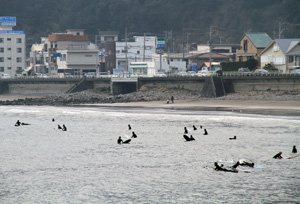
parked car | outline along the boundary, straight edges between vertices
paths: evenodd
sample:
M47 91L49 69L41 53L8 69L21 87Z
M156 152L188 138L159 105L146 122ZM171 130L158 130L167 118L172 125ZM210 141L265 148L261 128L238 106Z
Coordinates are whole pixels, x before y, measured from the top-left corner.
M209 71L200 70L202 71L198 71L196 75L200 77L202 77L207 76L207 72Z
M3 79L8 79L12 77L8 74L5 74L5 73L1 75L2 80Z
M198 74L194 71L188 71L187 74L189 76L196 76Z
M187 72L181 71L183 72L178 72L177 75L180 76L187 76Z
M166 77L168 76L164 73L160 72L157 73L153 76L158 77Z
M294 69L296 70L292 70L291 73L293 75L300 75L300 69Z
M85 77L90 78L95 78L96 76L96 72L88 72L84 74Z
M242 76L251 76L252 74L252 73L249 68L239 68L238 71L239 75Z
M257 69L254 71L254 75L257 76L265 76L269 75L269 72L267 70L263 69Z

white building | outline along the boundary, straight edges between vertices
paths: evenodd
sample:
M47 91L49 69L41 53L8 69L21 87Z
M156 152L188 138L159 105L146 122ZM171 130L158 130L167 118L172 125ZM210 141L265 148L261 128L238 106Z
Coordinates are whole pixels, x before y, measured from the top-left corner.
M6 73L13 77L17 74L21 73L26 67L26 58L25 37L25 32L22 30L13 30L13 27L16 26L16 17L0 17L0 74Z
M55 75L65 73L69 73L73 75L81 75L88 72L95 72L99 64L99 52L94 44L91 44L88 40L88 36L84 35L84 30L80 29L70 29L65 33L60 33L50 34L49 37L50 71L51 75Z
M29 69L34 73L48 74L49 66L49 54L47 51L47 44L37 44L37 43L32 45L30 55L30 65ZM42 41L43 43L43 38Z
M116 68L118 69L122 69L126 70L128 69L131 62L151 62L152 60L152 56L156 51L157 37L155 36L134 36L134 42L116 42Z

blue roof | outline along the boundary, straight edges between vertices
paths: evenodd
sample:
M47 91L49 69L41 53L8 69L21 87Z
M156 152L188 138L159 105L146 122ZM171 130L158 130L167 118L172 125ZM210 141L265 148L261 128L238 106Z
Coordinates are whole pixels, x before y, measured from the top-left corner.
M275 40L284 54L285 54L290 50L287 50L291 47L290 46L291 43L297 41L295 42L299 42L300 40L300 39L277 39Z
M260 33L247 33L245 34L254 45L257 48L264 48L268 46L273 40L271 39L267 33L262 32Z

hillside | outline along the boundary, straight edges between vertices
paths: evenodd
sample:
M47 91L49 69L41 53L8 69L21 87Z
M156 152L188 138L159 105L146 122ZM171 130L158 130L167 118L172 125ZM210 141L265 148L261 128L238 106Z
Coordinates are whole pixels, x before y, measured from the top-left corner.
M124 38L125 28L126 26L129 33L133 33L137 34L148 33L162 35L168 31L171 38L178 43L182 43L183 30L185 32L184 41L199 43L206 43L210 37L209 33L211 33L211 38L214 43L238 43L243 33L248 31L255 32L267 32L271 38L277 38L280 30L281 36L287 38L293 38L300 37L300 0L294 0L209 0L108 0L54 0L50 1L46 0L28 0L24 1L16 0L0 0L0 16L17 16L17 25L15 29L25 30L27 38L28 44L39 42L39 38L54 32L65 32L66 29L75 28L85 29L91 41L94 41L95 35L98 31L113 30L120 32L120 39ZM279 24L282 26L279 31Z

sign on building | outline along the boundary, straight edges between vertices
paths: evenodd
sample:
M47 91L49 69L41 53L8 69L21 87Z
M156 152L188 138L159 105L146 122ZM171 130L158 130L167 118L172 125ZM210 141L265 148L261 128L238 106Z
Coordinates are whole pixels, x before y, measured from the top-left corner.
M164 37L158 37L157 40L157 48L165 48L165 41Z
M0 26L7 26L9 27L16 26L16 17L0 17Z

